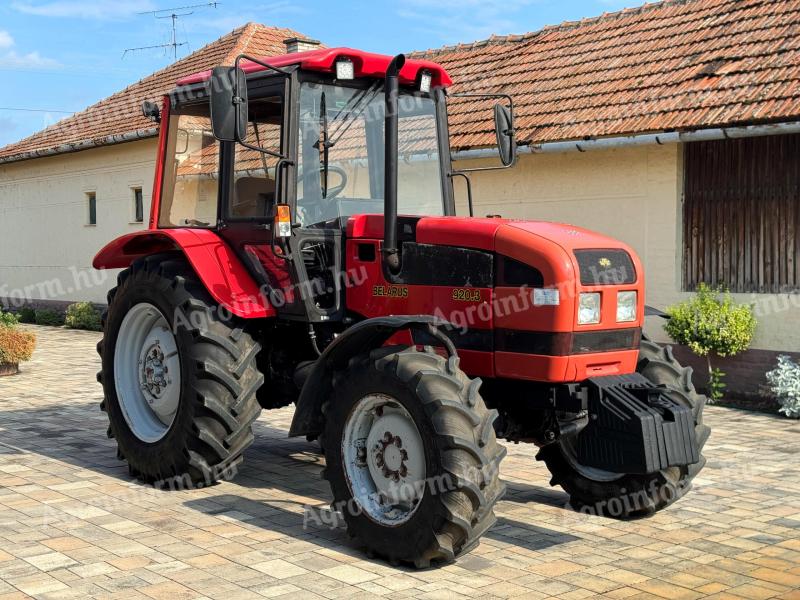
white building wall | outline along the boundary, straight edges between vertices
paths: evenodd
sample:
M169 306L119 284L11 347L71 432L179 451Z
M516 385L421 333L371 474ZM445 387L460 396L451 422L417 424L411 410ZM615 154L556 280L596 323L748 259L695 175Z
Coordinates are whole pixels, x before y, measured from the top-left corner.
M105 302L106 293L116 280L116 271L98 273L91 268L92 259L99 249L117 236L146 227L149 216L157 141L152 139L25 161L0 166L0 296L16 301L23 297L29 300L90 301ZM142 187L144 204L144 224L134 223L134 187ZM97 226L89 226L87 195L94 191L97 199Z

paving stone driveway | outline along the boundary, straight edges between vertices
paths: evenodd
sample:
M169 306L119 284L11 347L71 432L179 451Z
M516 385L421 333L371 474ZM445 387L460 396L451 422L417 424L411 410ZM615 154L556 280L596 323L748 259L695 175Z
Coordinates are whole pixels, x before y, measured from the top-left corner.
M132 482L105 435L106 419L97 407L102 395L95 381L97 334L38 327L39 350L20 376L0 380L0 599L34 596L44 598L221 598L290 597L294 598L387 597L455 598L466 597L586 598L600 596L616 598L800 598L800 425L788 420L715 408L707 409L707 420L715 430L706 448L709 463L689 497L651 519L625 523L566 511L566 495L547 486L548 474L528 445L512 446L502 472L510 491L497 508L498 522L475 551L455 564L424 571L397 568L366 558L341 530L304 522L304 506L324 506L329 491L319 475L323 460L315 444L286 438L291 410L264 412L257 423L257 437L236 480L207 489L179 492L160 492Z

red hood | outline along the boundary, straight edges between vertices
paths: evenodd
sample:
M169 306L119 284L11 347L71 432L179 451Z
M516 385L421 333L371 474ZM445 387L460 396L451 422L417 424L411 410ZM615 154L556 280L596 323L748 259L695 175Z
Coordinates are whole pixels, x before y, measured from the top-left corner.
M631 249L624 243L609 237L583 228L565 224L541 221L531 221L497 218L451 217L421 217L417 223L416 230L416 239L418 243L447 245L497 251L497 233L513 234L511 230L516 230L527 233L555 244L566 251L585 248L598 249L620 248L632 253ZM379 239L383 237L383 215L357 215L349 219L346 235L350 238Z

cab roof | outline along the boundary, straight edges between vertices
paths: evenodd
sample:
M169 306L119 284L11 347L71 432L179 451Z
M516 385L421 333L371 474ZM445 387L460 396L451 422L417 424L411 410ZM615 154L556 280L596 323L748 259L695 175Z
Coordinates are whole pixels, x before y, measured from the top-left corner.
M344 47L339 47L292 53L278 56L258 58L263 62L277 68L297 65L304 70L330 73L335 72L337 59L344 56L354 63L355 77L384 78L388 66L393 57L386 55L371 53ZM400 85L416 85L420 70L428 70L432 76L431 84L435 87L449 87L453 82L443 67L431 61L419 59L407 59L399 75ZM176 85L183 86L205 82L211 77L210 69L180 79ZM246 73L253 73L266 70L263 66L248 60L243 60L239 64Z

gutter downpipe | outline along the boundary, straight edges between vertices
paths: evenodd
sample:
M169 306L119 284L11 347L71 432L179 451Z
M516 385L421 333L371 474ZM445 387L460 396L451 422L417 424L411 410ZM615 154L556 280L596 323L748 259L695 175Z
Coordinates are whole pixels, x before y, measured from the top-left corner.
M663 145L673 143L735 139L772 135L782 135L800 133L800 121L765 125L723 128L714 128L683 132L675 132L617 137L526 145L518 146L518 152L524 154L541 154L579 152L651 145ZM453 160L464 160L497 157L497 148L483 148L456 152L452 155Z

